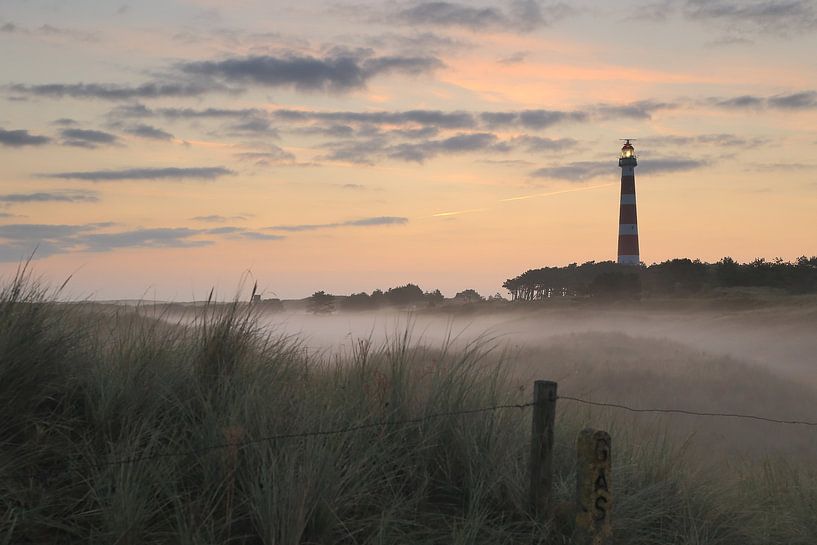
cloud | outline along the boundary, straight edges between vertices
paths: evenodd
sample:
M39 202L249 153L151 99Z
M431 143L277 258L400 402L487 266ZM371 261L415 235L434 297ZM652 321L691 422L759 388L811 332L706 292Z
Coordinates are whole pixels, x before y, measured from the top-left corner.
M264 136L274 138L279 138L280 134L276 128L272 127L269 120L257 117L253 117L227 126L226 130L229 134L236 135Z
M529 55L530 53L526 51L519 51L507 56L501 58L497 60L497 63L505 65L510 65L522 63Z
M106 252L124 248L183 248L198 247L213 244L212 238L201 238L213 235L229 238L242 238L256 240L282 240L284 236L251 231L236 227L223 227L212 229L195 229L179 227L138 228L120 231L108 231L114 224L108 222L73 225L57 224L22 224L0 225L0 240L5 241L0 246L0 261L16 261L26 258L36 250L34 257L39 258L61 253L74 252Z
M308 224L280 225L267 227L264 229L276 231L299 232L342 227L364 227L388 225L400 225L408 223L408 218L391 216L379 216L341 222L328 223L320 224Z
M421 2L408 7L400 8L388 17L400 23L419 26L461 27L476 31L492 29L529 31L540 27L547 26L568 15L573 11L570 7L563 3L543 5L535 0L513 0L503 9L496 7L479 7L464 3L441 1Z
M83 251L104 252L120 248L139 247L161 248L166 247L197 247L212 244L211 240L191 240L195 236L200 235L202 231L186 228L151 228L147 229L138 229L113 233L98 233L84 234L75 240L76 244L80 246Z
M607 177L614 179L620 176L616 163L609 161L581 161L537 169L530 173L531 177L556 179L576 182L580 182L599 177ZM709 164L707 160L699 160L684 158L656 158L641 161L637 168L636 175L643 174L658 175L675 172L683 172L701 168Z
M40 202L66 202L71 203L94 202L98 202L99 198L97 192L77 191L66 191L64 192L46 192L6 194L0 195L0 202L4 202L10 204Z
M808 90L794 93L773 95L767 97L752 95L744 95L736 97L726 98L711 98L707 100L707 104L727 109L758 109L767 108L792 111L803 110L817 109L817 91Z
M683 11L685 16L691 19L707 22L714 22L728 25L731 29L745 32L760 31L783 35L792 31L805 31L817 28L817 7L812 0L687 0Z
M104 170L50 173L41 175L48 178L71 179L94 182L135 180L153 180L168 179L173 180L188 179L211 180L224 176L235 174L235 172L224 167L190 167L138 168L115 170Z
M514 126L519 126L530 129L542 129L559 123L568 122L581 122L589 120L589 113L580 111L572 111L572 112L553 110L538 109L536 110L528 110L504 112L482 112L479 116L482 122L489 128L496 128Z
M401 159L407 161L422 162L443 153L461 153L479 151L509 151L507 144L500 143L498 137L491 133L463 133L448 138L409 144L398 144L386 149L386 155L391 158Z
M720 133L718 134L706 134L691 136L684 136L670 135L651 137L644 139L651 145L682 147L697 146L706 147L710 147L714 146L732 148L754 148L768 143L768 139L756 137L757 138L745 138L737 136L733 134Z
M252 161L257 165L268 165L272 163L276 163L293 161L296 159L295 155L275 145L269 144L266 151L243 152L236 154L236 157L241 160Z
M579 161L561 165L539 168L530 173L530 176L540 178L548 178L572 181L583 181L597 177L603 176L616 177L616 164L609 161Z
M775 108L796 110L817 108L817 92L813 91L808 91L785 95L778 95L767 98L768 105Z
M241 237L253 240L281 240L287 238L282 235L276 235L258 232L248 231L244 231L240 233Z
M409 57L405 56L372 56L369 51L341 52L321 58L291 53L283 56L264 55L233 58L216 61L201 61L180 63L177 67L180 72L189 75L212 78L224 81L271 87L290 86L302 91L318 91L341 92L364 88L369 79L382 74L395 72L415 75L429 72L442 66L442 62L434 56Z
M0 127L0 145L11 147L36 146L48 144L51 141L49 137L31 134L26 130L5 130Z
M63 224L9 224L7 225L0 225L0 239L15 241L33 241L62 239L76 235L85 231L93 230L99 228L100 224L71 225Z
M111 100L111 101L171 97L197 97L214 90L225 90L224 86L204 85L194 82L163 83L157 82L149 82L138 85L125 85L109 83L77 83L71 84L63 83L41 84L35 85L13 84L5 86L7 90L23 95L52 98L68 98Z
M208 223L221 223L229 221L242 221L247 219L247 216L241 215L230 216L214 215L206 215L204 216L197 216L189 219L197 221Z
M175 137L170 133L158 128L145 124L139 124L130 126L123 129L124 132L131 135L147 139L167 141L171 140Z
M579 143L571 138L566 138L554 139L528 135L523 135L515 137L511 140L511 144L515 146L519 145L523 147L529 152L557 151L561 151L575 147Z
M93 149L101 145L111 145L119 143L116 135L102 131L71 128L67 128L60 131L63 145Z
M283 122L322 122L387 125L401 125L410 124L428 126L433 126L444 129L451 129L474 128L477 123L473 114L465 111L417 110L397 111L377 111L369 112L335 111L322 112L318 111L278 109L269 113L272 117Z
M400 225L408 223L408 218L403 217L383 216L375 217L366 218L344 222L342 225L347 226L367 226L390 225Z
M470 129L518 128L532 130L539 130L563 123L581 123L590 121L621 118L648 119L657 111L680 107L675 103L651 101L639 101L634 103L589 105L576 110L558 110L538 109L497 112L485 111L481 112L432 110L421 109L388 111L326 111L282 108L268 111L260 109L218 109L166 108L152 109L140 104L116 107L108 114L115 118L146 118L160 116L169 119L238 119L245 125L237 125L238 128L266 130L270 121L274 121L281 128L291 129L293 125L305 125L300 131L308 130L317 134L348 137L356 130L371 132L372 127L386 129L398 136L395 131L426 129L447 130ZM406 137L418 136L404 133Z
M86 32L78 30L61 27L57 27L49 24L44 24L36 28L25 28L11 22L8 22L0 26L0 32L5 33L33 36L63 37L80 41L91 42L99 41L99 36L95 33Z

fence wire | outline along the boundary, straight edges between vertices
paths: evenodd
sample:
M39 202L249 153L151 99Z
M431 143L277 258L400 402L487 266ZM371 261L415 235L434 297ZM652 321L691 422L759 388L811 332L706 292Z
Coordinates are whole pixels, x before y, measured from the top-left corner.
M381 427L400 427L444 417L493 412L505 409L524 409L536 405L532 402L519 404L504 404L478 408L435 413L404 420L385 420L338 428L261 436L256 438L240 441L218 443L193 449L154 453L103 462L87 464L91 467L99 468L124 465L165 458L192 456L219 449L241 449L256 444L294 439L335 435ZM623 410L635 413L675 414L702 417L715 417L745 419L787 425L817 426L817 422L800 420L788 420L748 414L708 412L669 408L639 408L617 403L594 401L572 396L558 395L557 399L593 406ZM27 474L14 474L19 477L42 478L56 473L47 469L39 472ZM82 454L67 458L82 458Z
M558 399L568 400L588 405L611 408L620 409L635 413L652 413L675 414L706 417L721 417L746 419L782 424L813 426L817 426L817 422L798 420L787 420L771 418L763 416L735 413L702 412L683 409L647 408L635 408L623 404L617 403L598 402L570 396L563 396L559 395Z

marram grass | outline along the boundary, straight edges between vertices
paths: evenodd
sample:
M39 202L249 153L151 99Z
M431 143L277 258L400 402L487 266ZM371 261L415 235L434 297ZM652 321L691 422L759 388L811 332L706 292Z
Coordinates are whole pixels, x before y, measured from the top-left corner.
M463 346L428 347L412 339L410 329L378 347L363 339L345 358L312 357L297 340L263 331L248 305L209 306L192 322L174 324L127 309L113 310L93 305L56 303L52 294L22 271L0 295L0 544L51 543L114 544L439 544L570 543L573 486L573 441L584 420L578 411L561 410L557 427L556 472L557 516L553 521L537 522L526 513L530 410L511 409L430 419L402 426L401 421L439 413L528 401L529 392L513 387L506 374L508 357L488 338ZM714 476L690 467L684 449L661 435L617 426L607 419L614 443L614 520L618 544L752 544L817 542L817 494L814 479L804 471L778 464L754 464ZM374 425L346 433L267 440L262 437Z

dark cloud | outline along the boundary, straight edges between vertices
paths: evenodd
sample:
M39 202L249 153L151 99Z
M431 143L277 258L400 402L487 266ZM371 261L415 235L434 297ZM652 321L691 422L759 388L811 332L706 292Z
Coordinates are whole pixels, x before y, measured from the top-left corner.
M95 42L100 40L97 34L63 27L59 27L48 24L44 24L36 28L25 28L11 22L8 22L0 26L0 32L12 34L17 34L31 36L46 36L68 38L81 41L90 42Z
M63 145L92 149L102 145L111 145L119 143L116 135L102 131L72 128L68 128L60 131Z
M779 34L785 34L792 31L803 31L817 28L817 7L812 0L687 0L683 10L687 17L699 21L720 23L728 26L733 30L744 31L763 31Z
M387 73L396 72L414 75L429 72L442 66L441 60L431 56L415 57L388 56L384 57L372 56L369 51L339 53L322 58L293 54L282 56L253 56L215 61L202 61L182 63L177 66L182 73L199 77L206 77L224 81L273 87L291 86L299 90L342 92L364 88L370 78Z
M193 82L166 83L156 82L151 82L138 85L125 85L105 83L80 83L72 84L60 83L33 85L11 84L4 87L9 91L23 95L54 98L61 98L65 97L83 99L124 100L170 97L191 97L200 96L208 92L216 90L224 90L224 87L211 84L205 85Z
M264 136L274 138L279 138L280 134L276 128L272 126L270 121L266 119L257 117L253 117L228 125L225 130L230 134L237 135Z
M398 8L389 18L401 23L419 26L461 27L477 31L489 29L514 30L528 31L551 24L571 13L572 9L564 3L550 4L545 5L535 0L511 0L504 9L499 7L480 7L465 3L442 1L420 2L408 7Z
M607 176L612 178L616 176L616 164L609 161L582 161L540 168L530 173L531 177L558 179L572 181L584 181L593 178L603 176Z
M467 134L459 134L448 138L408 144L398 144L386 149L386 156L407 161L422 162L443 153L452 154L480 151L510 151L506 143L500 143L498 137L491 133L469 133Z
M717 106L727 108L759 108L765 106L765 99L760 97L748 95L742 95L742 96L720 99L711 99L711 103Z
M554 139L528 135L522 135L511 140L511 144L515 146L522 146L529 152L563 151L575 147L578 143L576 140L569 138Z
M495 128L515 126L519 126L530 129L542 129L559 123L568 122L582 122L589 119L588 113L579 111L570 112L554 110L536 109L538 110L526 110L511 112L483 112L479 115L482 122L489 128Z
M322 122L385 125L404 125L408 124L428 126L433 126L443 129L453 129L474 128L477 124L473 113L461 111L419 110L395 111L356 112L348 111L331 111L327 112L279 109L269 113L276 119L286 122Z
M147 247L151 248L174 247L178 248L202 246L212 244L210 240L191 239L203 233L199 230L184 228L150 228L111 233L97 233L83 234L74 241L83 251L100 252L106 252L121 248L139 247L143 248Z
M425 31L408 34L392 32L375 35L369 35L362 37L366 45L380 49L395 49L417 53L418 51L436 53L440 51L454 51L472 47L473 43L441 34ZM350 36L343 42L350 42L359 36Z
M15 241L32 241L64 239L81 233L100 228L99 224L74 225L58 224L10 224L8 225L0 225L0 239Z
M267 241L272 240L281 240L287 238L282 235L276 235L265 233L250 231L244 231L240 233L241 237L253 240L263 240Z
M166 167L162 168L139 168L115 170L82 171L72 172L62 172L45 174L41 175L48 178L73 179L94 182L131 180L189 179L212 180L220 177L234 174L235 172L224 167Z
M607 104L601 104L594 107L590 108L590 113L597 117L608 119L613 118L625 118L641 120L650 120L656 111L677 108L678 104L645 100L631 103L615 105Z
M59 118L61 119L54 120L52 123L53 125L64 126L75 126L79 123L75 120L70 118Z
M437 130L513 128L539 130L563 123L581 123L590 121L622 118L639 119L650 119L654 113L661 110L678 108L680 104L665 102L639 101L620 105L604 104L591 105L573 111L540 109L499 112L482 112L430 110L376 111L329 111L280 109L268 111L257 109L216 109L168 108L150 109L142 105L131 105L115 108L108 114L114 118L146 118L160 116L169 119L234 119L239 120L235 127L251 130L269 130L268 122L273 121L281 128L292 129L293 125L306 125L297 131L331 136L350 137L357 131L358 136L378 136L374 130L387 130L397 137L399 131L423 129ZM412 134L404 133L410 139Z
M211 228L206 230L206 233L211 234L221 235L230 234L234 234L243 231L243 229L238 227L232 226L222 226L224 227Z
M372 217L333 223L315 224L280 225L267 227L264 229L276 231L298 232L343 227L364 227L390 225L400 225L408 223L409 219L404 217L384 216Z
M293 161L296 159L295 155L275 145L268 145L265 151L244 152L236 154L236 157L241 160L252 161L259 165L267 165L272 163L276 163Z
M667 173L684 172L694 170L708 166L711 161L703 159L693 159L679 157L675 158L656 158L642 161L636 169L642 174L658 175Z
M68 202L72 203L87 202L97 202L99 199L98 194L94 192L78 191L66 191L64 192L46 192L6 194L0 195L0 202L11 203L52 202Z
M239 215L233 216L211 215L206 215L204 216L197 216L189 219L197 221L208 223L221 223L229 221L242 221L247 219L247 216Z
M756 109L769 108L785 110L802 110L817 109L817 91L808 90L789 94L784 94L774 95L766 97L753 95L744 95L736 97L726 98L712 98L708 99L707 103L714 106L729 109Z
M400 225L408 223L408 218L403 217L383 216L375 217L366 218L344 222L342 225L349 226L368 226L391 225Z
M75 225L55 224L13 224L0 226L0 240L5 241L0 246L0 261L15 261L26 258L34 253L35 259L60 253L73 252L106 252L124 248L182 248L197 247L212 244L213 240L204 237L215 235L230 238L245 238L257 240L281 240L283 236L255 232L235 227L224 227L212 229L199 229L166 227L133 229L121 231L108 231L114 224L108 222Z
M808 91L791 94L772 96L767 99L768 105L775 108L788 109L796 110L817 108L817 92L813 91Z
M5 130L0 127L0 145L11 147L36 146L48 144L50 141L49 137L38 135L34 135L25 130Z
M691 136L683 136L671 135L651 137L644 140L651 145L683 147L696 146L702 149L715 146L719 147L736 148L754 148L768 143L768 139L756 137L757 138L746 138L737 136L733 134L719 133L721 134L707 134Z
M600 177L607 177L614 180L621 175L615 162L607 161L581 161L537 169L529 174L533 177L555 179L578 182ZM642 174L657 175L675 172L683 172L701 168L709 164L707 160L699 160L680 157L676 158L657 158L646 160L642 160L637 168L636 175Z
M167 141L171 140L175 137L170 133L158 128L145 124L139 124L126 127L122 130L128 134L139 137L149 139Z
M507 56L501 58L497 60L497 63L505 65L509 65L518 64L524 61L528 56L530 52L524 51L519 51Z
M375 158L383 155L386 144L383 139L372 139L370 140L342 140L325 144L324 147L330 150L325 156L319 158L324 159L370 165L374 163Z

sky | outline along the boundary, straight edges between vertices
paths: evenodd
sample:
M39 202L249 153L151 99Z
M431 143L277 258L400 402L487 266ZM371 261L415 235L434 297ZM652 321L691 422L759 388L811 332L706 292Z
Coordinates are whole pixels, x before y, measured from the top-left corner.
M413 283L451 295L470 287L486 295L502 292L502 282L531 268L616 259L621 138L634 137L641 260L649 264L677 257L749 259L817 255L817 2L804 0L679 0L651 2L447 1L359 1L151 0L123 3L82 0L0 0L0 274L7 279L29 255L34 273L57 286L70 276L69 295L100 300L141 298L182 301L205 298L212 287L224 299L257 282L263 297L300 298L319 290L345 294Z

